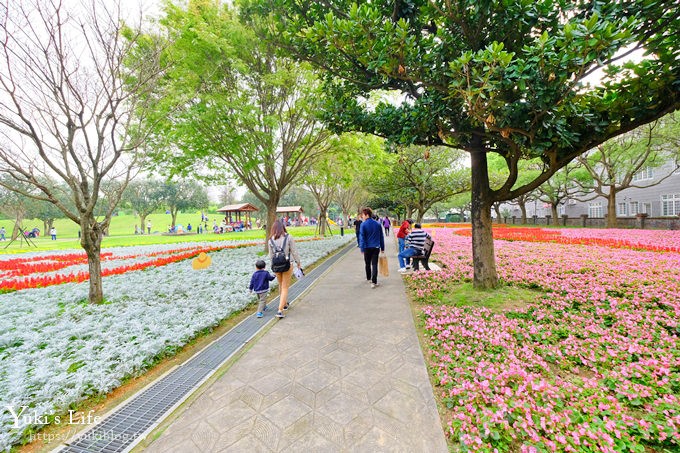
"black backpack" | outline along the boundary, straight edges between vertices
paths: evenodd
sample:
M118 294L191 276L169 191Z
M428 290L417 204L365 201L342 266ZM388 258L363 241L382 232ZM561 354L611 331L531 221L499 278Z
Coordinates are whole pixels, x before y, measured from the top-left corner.
M285 235L282 247L280 248L276 246L273 239L270 240L270 246L272 247L273 251L271 263L272 264L271 268L273 272L287 272L290 268L290 262L289 258L285 255L284 251L286 246L288 235Z

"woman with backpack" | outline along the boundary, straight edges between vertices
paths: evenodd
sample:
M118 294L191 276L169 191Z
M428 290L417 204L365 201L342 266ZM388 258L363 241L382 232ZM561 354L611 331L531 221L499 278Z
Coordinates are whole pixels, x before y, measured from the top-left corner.
M293 238L287 232L285 227L281 221L276 221L272 226L270 233L269 248L269 255L271 262L271 269L276 276L279 286L279 305L276 317L280 319L284 317L283 311L288 309L287 297L291 279L293 272L291 261L295 262L299 270L302 272L302 268L300 258L297 252Z

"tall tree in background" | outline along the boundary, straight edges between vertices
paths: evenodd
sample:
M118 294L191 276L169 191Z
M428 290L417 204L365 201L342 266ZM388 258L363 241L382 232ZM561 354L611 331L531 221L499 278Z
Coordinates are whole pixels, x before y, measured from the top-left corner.
M129 206L140 219L140 232L144 235L146 220L147 216L160 208L164 200L164 182L154 179L139 179L130 182L123 193L121 201L125 205Z
M584 190L585 182L589 179L587 173L578 165L571 164L564 167L557 172L547 181L537 189L538 200L549 205L551 210L552 225L559 226L558 210L558 206L570 199L584 194Z
M338 144L340 148L339 152L343 155L343 165L336 182L336 201L340 207L342 220L346 222L349 216L356 217L360 207L368 201L369 196L366 186L367 181L373 173L373 168L384 168L384 140L372 135L352 133L353 134L341 134L342 141Z
M324 118L334 131L360 131L376 134L401 144L445 145L467 151L471 156L473 281L476 288L492 288L498 284L490 213L493 202L512 200L535 189L579 155L616 136L657 119L680 107L679 75L680 23L676 0L633 0L616 2L551 0L522 1L432 0L395 1L391 0L302 2L295 0L242 0L245 17L267 17L277 21L268 36L299 57L326 71L325 90L329 96ZM494 189L489 184L487 161L488 153L498 153L505 159L509 174L503 185ZM387 90L401 91L407 100L398 105L390 101L369 107L364 101L374 90ZM532 180L517 187L521 159L541 158L541 172ZM602 67L605 75L599 82L588 82L588 77ZM636 51L646 54L637 63L625 57Z
M36 199L53 203L68 218L79 225L82 232L81 245L87 254L89 271L89 302L98 304L103 298L100 257L101 241L124 188L135 170L135 150L143 144L146 136L145 124L148 95L160 72L157 55L151 52L138 55L143 48L136 45L139 37L123 26L119 5L95 0L86 8L68 11L61 1L33 0L18 2L5 2L0 19L0 117L0 172L10 176L14 182L2 184L5 188ZM69 205L60 196L61 182L68 187ZM55 178L57 185L45 184ZM101 218L97 218L97 209L103 211ZM23 190L26 185L37 190Z
M10 238L15 239L20 233L19 229L35 201L31 198L21 193L30 193L36 190L34 187L25 183L19 183L15 181L7 175L0 175L0 212L14 221L14 226ZM7 188L9 185L13 186L12 191Z
M316 200L319 211L319 232L322 236L326 234L326 229L328 217L328 209L332 202L340 198L358 194L362 183L357 183L366 175L362 175L362 169L366 168L367 161L366 157L375 149L368 151L361 148L365 143L362 137L352 134L345 134L333 137L328 141L329 151L318 159L305 174L303 181ZM341 203L343 225L347 220L344 206ZM353 191L341 190L350 185L354 187ZM350 196L350 203L355 202Z
M578 158L581 165L585 168L592 179L587 181L589 190L607 199L607 228L615 228L617 224L616 198L618 193L628 188L645 188L660 184L674 173L680 166L680 127L673 114L661 120L641 127L604 143ZM654 180L637 181L634 177L647 168L656 169ZM665 165L665 174L660 168Z
M402 200L407 207L407 215L409 215L408 207L412 207L415 214L417 222L421 222L425 214L435 203L446 200L459 193L469 191L469 170L464 167L462 163L463 152L445 147L434 147L410 146L399 149L393 157L391 167L385 169L371 181L373 193L390 197L394 199Z
M177 181L168 181L164 184L163 191L163 202L170 212L171 218L171 227L175 226L178 212L183 211L203 209L207 209L209 202L207 191L202 185L195 181L185 179L181 179Z
M211 176L215 179L236 178L267 207L267 226L275 222L277 205L290 186L299 179L317 157L325 152L328 133L316 117L320 99L319 84L309 68L276 55L276 48L263 42L237 21L228 6L209 1L197 0L188 2L188 8L171 4L166 5L166 14L161 23L170 40L163 57L174 63L159 94L157 116L162 122L155 135L162 150L171 149L168 140L176 146L173 152L161 151L154 156L157 162L170 168L171 173Z

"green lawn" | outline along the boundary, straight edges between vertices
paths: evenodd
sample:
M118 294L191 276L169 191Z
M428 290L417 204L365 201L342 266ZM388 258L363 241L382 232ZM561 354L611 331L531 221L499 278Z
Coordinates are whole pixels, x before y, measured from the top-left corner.
M171 222L171 215L158 212L147 217L152 222L152 235L134 235L135 224L139 224L139 218L129 215L120 215L112 218L109 233L103 240L103 247L158 244L203 241L264 239L264 230L256 229L243 232L220 234L207 233L199 235L193 234L176 236L162 235L167 229ZM81 249L78 237L78 225L67 219L57 219L54 224L57 231L57 241L52 241L50 235L42 231L43 223L39 220L24 220L23 225L27 230L37 226L41 231L41 237L32 240L38 248L22 243L18 238L9 248L4 247L8 242L0 242L0 254L7 253L20 253L30 251L40 251L70 249ZM200 217L200 212L194 213L178 213L177 222L185 227L191 222L195 233ZM288 229L293 236L310 236L315 234L315 227L297 227ZM0 226L4 226L7 231L6 238L10 237L14 224L12 220L0 220ZM217 213L209 213L209 220L208 225L211 229L213 218L219 222L221 218Z

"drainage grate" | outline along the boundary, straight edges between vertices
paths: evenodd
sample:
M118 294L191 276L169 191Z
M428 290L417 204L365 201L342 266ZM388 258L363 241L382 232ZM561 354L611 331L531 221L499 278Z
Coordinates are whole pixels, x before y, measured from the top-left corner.
M266 323L252 315L247 318L184 364L169 373L134 397L122 407L113 412L100 423L80 435L71 442L55 450L61 453L117 453L129 451L172 410L187 398L195 388L199 386L224 362L248 342ZM293 303L314 281L343 255L354 248L353 241L303 278L289 288L289 303ZM269 309L264 314L264 318L272 318L276 311ZM269 304L275 307L278 303L278 297Z

